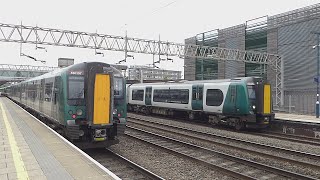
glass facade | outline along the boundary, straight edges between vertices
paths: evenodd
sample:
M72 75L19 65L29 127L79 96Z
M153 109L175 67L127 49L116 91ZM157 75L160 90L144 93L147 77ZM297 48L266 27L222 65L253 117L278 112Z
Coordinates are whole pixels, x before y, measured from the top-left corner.
M257 19L252 22L251 21L247 21L246 25L245 44L245 50L247 50L252 51L267 52L267 20L263 21L260 21L263 19ZM250 63L245 63L245 76L258 76L262 77L266 79L267 65L262 64ZM265 18L267 17L262 17Z
M195 69L195 79L198 80L202 80L217 79L218 77L218 61L216 60L208 59L196 58ZM196 37L196 44L198 45L214 47L218 47L218 30L214 30L212 31L211 31L199 34Z
M263 52L267 52L267 16L259 18L252 20L246 22L245 37L245 50ZM218 60L196 58L195 67L195 80L201 80L218 79ZM218 47L218 30L214 30L206 32L196 35L196 45L208 46L213 47ZM245 76L257 76L261 77L266 78L267 66L263 64L249 63L245 63Z

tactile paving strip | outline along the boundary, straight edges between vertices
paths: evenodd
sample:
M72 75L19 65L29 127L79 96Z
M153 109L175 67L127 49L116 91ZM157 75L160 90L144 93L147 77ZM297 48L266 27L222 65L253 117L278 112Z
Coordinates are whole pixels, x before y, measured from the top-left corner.
M20 112L16 109L17 107L10 103L2 103L8 108L5 108L9 111L8 116L11 116L15 123L18 127L33 154L40 166L47 179L73 179L71 175L65 170L52 154L50 154L48 150L43 144L41 141L34 133L23 119L29 117L26 117L21 114L23 111L20 110Z

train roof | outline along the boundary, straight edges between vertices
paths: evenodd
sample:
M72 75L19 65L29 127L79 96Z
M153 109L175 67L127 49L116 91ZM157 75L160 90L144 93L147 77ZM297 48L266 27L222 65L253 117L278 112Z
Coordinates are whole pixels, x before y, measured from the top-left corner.
M236 77L238 78L226 79L208 80L196 80L194 81L182 80L178 82L173 81L165 82L149 83L145 83L131 84L134 85L138 86L141 85L147 85L145 84L152 85L157 85L174 84L187 84L204 83L215 83L232 82L242 82L253 83L253 79L258 78L262 78L260 77Z
M44 74L33 78L29 79L25 81L22 82L27 82L43 79L49 78L57 76L62 75L62 73L67 71L67 70L77 66L82 66L80 65L85 64L85 62L81 62L83 63L78 63L70 66L58 69Z
M121 71L112 65L110 65L113 70L113 72L114 76L119 77L123 77L123 75Z

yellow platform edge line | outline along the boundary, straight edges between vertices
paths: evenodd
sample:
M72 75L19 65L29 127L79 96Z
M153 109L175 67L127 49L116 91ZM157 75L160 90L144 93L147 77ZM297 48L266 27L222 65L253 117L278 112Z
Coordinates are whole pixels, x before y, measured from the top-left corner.
M0 105L2 112L2 114L6 128L8 136L9 143L10 145L13 158L16 171L17 175L17 178L22 180L29 179L28 174L23 161L16 141L11 126L9 122L5 111L3 106L1 102L0 101Z

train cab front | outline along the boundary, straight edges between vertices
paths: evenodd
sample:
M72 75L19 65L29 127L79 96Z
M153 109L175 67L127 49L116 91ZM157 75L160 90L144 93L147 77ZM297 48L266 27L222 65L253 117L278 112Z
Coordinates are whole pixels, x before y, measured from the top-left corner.
M74 143L79 147L83 149L92 148L101 148L110 146L110 145L118 143L119 141L116 137L117 133L117 129L115 124L113 121L113 73L108 64L100 63L86 63L84 68L82 77L83 81L81 85L78 85L75 91L80 93L83 101L81 105L79 104L73 104L74 111L73 111L68 114L72 114L74 120L72 125L68 123L69 127L75 127L75 136L78 132L78 136L79 137L74 137ZM75 73L69 73L69 88L75 82L70 81L70 77L73 77ZM81 109L83 112L77 114L77 109ZM81 73L78 73L78 77ZM83 88L82 93L81 88ZM75 114L73 113L75 110Z
M274 119L274 115L272 107L272 94L271 85L263 80L262 78L254 78L252 82L247 83L248 94L249 98L250 110L254 116L254 123L252 123L248 124L248 127L253 128L265 128L269 126L270 122Z

